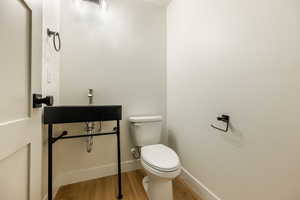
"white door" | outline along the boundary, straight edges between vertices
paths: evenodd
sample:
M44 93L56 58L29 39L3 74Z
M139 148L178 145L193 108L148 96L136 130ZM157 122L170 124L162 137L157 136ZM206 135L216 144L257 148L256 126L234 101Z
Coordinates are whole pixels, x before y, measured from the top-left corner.
M41 93L42 47L42 0L0 0L0 90L1 94L0 103L0 200L41 200L41 152L42 148L41 121L41 109L32 109L32 93Z

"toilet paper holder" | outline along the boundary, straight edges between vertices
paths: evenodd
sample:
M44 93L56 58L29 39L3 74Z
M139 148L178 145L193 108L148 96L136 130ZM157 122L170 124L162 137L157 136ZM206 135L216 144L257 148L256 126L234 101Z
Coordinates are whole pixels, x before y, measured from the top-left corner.
M222 115L221 117L217 117L218 122L219 121L223 121L222 122L226 123L226 129L224 129L214 126L216 125L211 124L211 127L215 129L219 130L223 132L228 132L229 129L230 117L229 115Z

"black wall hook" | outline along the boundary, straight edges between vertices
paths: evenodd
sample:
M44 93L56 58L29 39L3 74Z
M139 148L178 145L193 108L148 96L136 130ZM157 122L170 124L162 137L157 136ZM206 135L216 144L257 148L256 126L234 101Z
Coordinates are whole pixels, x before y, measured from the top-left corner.
M53 37L53 43L54 49L58 52L60 51L61 47L61 43L60 34L58 32L52 31L51 31L48 27L47 32L48 37ZM56 43L56 37L58 41L58 46Z
M217 127L213 125L211 125L211 127L224 132L228 132L230 119L230 116L226 115L222 115L221 117L217 117L218 122L219 121L224 121L222 122L226 123L226 129L222 129Z

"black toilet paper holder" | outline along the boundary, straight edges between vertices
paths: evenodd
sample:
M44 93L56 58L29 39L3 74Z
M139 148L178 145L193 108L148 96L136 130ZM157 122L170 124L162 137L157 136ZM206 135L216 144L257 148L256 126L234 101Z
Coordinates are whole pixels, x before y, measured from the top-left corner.
M219 121L223 121L222 122L226 123L226 129L224 129L217 127L216 126L212 124L211 127L215 129L219 130L223 132L228 132L229 128L230 116L228 115L222 115L221 117L217 117L218 122Z

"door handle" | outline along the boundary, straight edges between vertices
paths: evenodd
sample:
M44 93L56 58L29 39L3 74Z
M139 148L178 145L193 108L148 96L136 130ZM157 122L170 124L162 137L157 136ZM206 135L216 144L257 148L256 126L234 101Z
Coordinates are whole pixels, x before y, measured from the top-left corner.
M52 106L54 102L54 97L52 96L47 96L44 98L43 99L41 94L33 94L33 108L41 108L42 106L42 104L44 104L48 106Z

